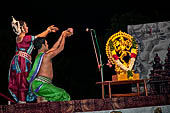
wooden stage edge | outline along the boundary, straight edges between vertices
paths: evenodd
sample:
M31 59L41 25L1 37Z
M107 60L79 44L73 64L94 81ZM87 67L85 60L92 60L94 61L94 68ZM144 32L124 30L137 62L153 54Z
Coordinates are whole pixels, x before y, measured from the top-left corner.
M170 105L170 94L165 94L163 95L155 95L143 96L117 97L101 99L90 99L76 100L57 102L52 102L34 103L19 104L5 105L0 105L0 113L63 113L82 112L89 112L96 111L111 110L124 109L133 108L144 107L153 106Z

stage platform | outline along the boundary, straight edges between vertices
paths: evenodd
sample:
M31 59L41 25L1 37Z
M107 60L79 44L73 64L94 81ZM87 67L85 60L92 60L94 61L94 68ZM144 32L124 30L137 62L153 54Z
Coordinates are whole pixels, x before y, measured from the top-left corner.
M99 111L85 112L75 112L78 113L170 113L170 105L166 105L162 106L156 106L146 107L132 108L126 109L112 110Z
M102 113L125 113L124 110L125 111L130 111L126 113L134 113L134 112L129 112L135 109L136 109L136 111L140 109L145 108L145 110L154 109L158 107L161 107L163 112L161 113L170 113L170 111L166 111L170 109L170 94L166 94L164 95L157 95L143 96L123 97L119 97L100 99L91 99L75 100L59 102L54 102L34 103L19 104L5 105L0 105L0 113L79 113L83 112L92 113L92 112L97 113L97 112ZM140 113L139 112L136 112L136 113ZM144 112L140 112L141 113L143 113ZM145 112L148 113L150 112Z

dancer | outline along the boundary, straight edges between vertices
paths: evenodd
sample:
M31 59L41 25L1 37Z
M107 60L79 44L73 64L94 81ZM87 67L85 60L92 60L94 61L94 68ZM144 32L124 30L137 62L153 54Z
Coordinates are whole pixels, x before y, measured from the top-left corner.
M22 21L18 21L13 18L15 17L12 17L13 21L12 22L12 27L15 34L17 35L16 40L16 53L13 58L10 65L8 81L9 81L8 87L9 91L17 103L26 103L26 97L28 90L28 83L26 79L28 76L31 69L31 57L33 49L34 48L33 43L34 39L41 37L46 37L48 33L53 32L55 32L59 29L56 27L54 27L54 25L49 26L45 31L35 36L30 35L26 35L28 32L28 28L26 22Z
M51 49L48 49L48 45L46 40L44 39L37 39L34 41L34 45L37 50L38 50L38 54L36 58L32 69L27 79L31 86L33 92L37 97L38 95L37 102L50 101L66 101L70 100L70 97L68 93L63 89L56 87L52 84L53 75L52 58L53 58L61 52L64 48L65 42L65 38L72 35L73 33L73 29L71 28L66 29L68 30L63 31L60 37L56 43L55 43Z

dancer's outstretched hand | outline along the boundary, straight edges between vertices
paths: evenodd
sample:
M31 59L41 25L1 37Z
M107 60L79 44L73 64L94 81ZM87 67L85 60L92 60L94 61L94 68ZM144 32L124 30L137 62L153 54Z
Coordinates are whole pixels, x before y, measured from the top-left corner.
M71 37L69 36L73 35L73 28L68 28L68 29L62 32L62 35L65 37Z
M50 32L55 32L59 30L59 28L54 26L55 25L52 25L50 26L46 29Z

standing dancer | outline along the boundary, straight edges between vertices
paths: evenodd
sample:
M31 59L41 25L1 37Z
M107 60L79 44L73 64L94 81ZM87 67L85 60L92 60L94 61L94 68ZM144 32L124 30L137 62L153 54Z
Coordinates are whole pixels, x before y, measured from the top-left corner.
M56 27L54 27L54 25L49 26L45 31L35 36L30 35L26 35L28 32L28 28L26 22L22 21L18 21L13 18L15 17L12 17L13 21L12 22L12 26L13 30L17 36L16 39L16 53L13 58L10 65L8 81L9 81L8 87L9 91L17 103L26 103L26 96L28 91L28 87L29 85L26 79L28 76L31 69L31 55L34 47L33 44L34 39L41 37L46 37L48 33L53 32L55 32L59 29Z

